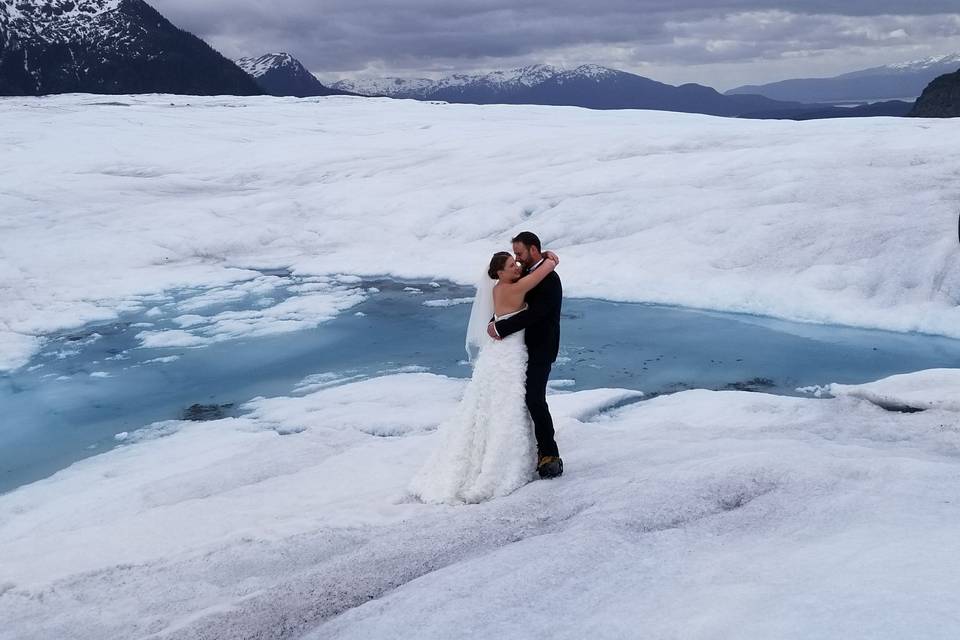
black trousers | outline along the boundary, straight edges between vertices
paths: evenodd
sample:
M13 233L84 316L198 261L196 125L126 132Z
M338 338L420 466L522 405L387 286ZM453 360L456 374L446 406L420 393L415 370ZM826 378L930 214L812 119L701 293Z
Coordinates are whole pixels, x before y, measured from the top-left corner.
M525 401L533 421L538 448L538 455L543 456L559 456L552 417L545 397L547 383L552 366L550 363L528 363L527 367L526 390Z

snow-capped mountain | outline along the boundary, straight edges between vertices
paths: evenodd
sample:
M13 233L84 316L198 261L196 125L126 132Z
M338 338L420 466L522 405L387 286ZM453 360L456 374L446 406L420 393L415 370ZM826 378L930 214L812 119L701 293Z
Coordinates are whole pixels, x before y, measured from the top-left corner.
M222 94L248 95L263 93L246 74L198 38L177 28L142 0L0 0L0 95L33 95L73 92L105 93L109 94L162 92L205 95Z
M732 116L776 109L788 109L797 105L774 101L760 96L723 96L712 88L695 84L672 86L633 74L596 65L584 65L568 70L546 65L535 65L516 69L480 74L457 74L437 80L390 78L367 80L343 80L333 83L332 87L365 95L478 104L536 104L577 106L599 109L650 109Z
M114 23L109 17L119 8L122 0L83 0L76 2L65 0L42 0L38 2L27 2L15 0L0 0L0 27L22 37L27 36L37 37L52 41L69 41L79 37L86 37L99 32L106 36L117 35L109 30Z
M342 95L350 92L327 87L314 76L295 58L289 54L282 53L269 53L256 57L246 57L235 61L239 67L255 80L258 85L270 95L304 97L313 96Z
M331 83L330 87L336 89L368 96L384 96L398 98L426 99L427 94L435 87L438 81L424 78L407 79L396 77L384 77L382 78L345 79Z
M510 70L499 70L484 74L456 74L436 80L422 78L408 79L393 77L350 80L341 80L332 84L332 87L365 95L374 95L401 98L426 99L436 99L433 94L447 90L456 90L461 91L467 88L478 91L488 90L492 94L505 94L535 87L551 81L560 82L581 78L599 77L620 72L595 65L583 65L570 71L543 64L539 64Z
M960 52L951 54L939 56L935 56L912 61L887 65L865 71L887 70L898 73L922 72L931 69L939 69L944 67L953 68L960 68ZM849 77L858 73L866 73L864 72L855 72L851 74L845 74Z
M748 85L729 90L726 95L743 94L759 94L774 99L813 102L840 102L871 101L917 97L935 77L960 69L960 53L950 54L859 70L828 78L791 79L763 85Z

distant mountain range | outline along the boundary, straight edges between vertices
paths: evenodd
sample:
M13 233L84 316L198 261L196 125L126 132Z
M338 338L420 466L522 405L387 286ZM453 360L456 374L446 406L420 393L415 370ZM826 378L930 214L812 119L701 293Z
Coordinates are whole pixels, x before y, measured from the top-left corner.
M236 64L252 78L264 92L276 96L291 96L302 97L336 95L355 95L350 92L327 87L308 71L297 59L286 53L268 53L256 58L248 57L236 60Z
M933 80L923 92L909 115L919 117L960 117L960 70L943 75Z
M208 95L219 94L249 95L262 93L259 87L242 71L198 38L177 28L142 0L0 0L0 95L36 95L72 92L84 92L110 94L155 92Z
M832 99L783 99L750 93L741 88L724 94L700 84L669 85L639 75L595 65L582 65L570 70L541 65L483 74L457 74L439 80L390 78L364 81L343 80L326 87L289 53L273 53L231 62L196 37L174 26L143 0L0 0L0 95L37 95L72 92L112 94L145 93L312 96L343 94L482 104L529 104L575 106L596 109L648 109L738 117L799 119L861 115L904 115L911 104L893 102L850 110L831 107ZM872 82L892 76L915 84L918 74L938 75L942 69L960 65L960 54L872 69L818 81ZM929 79L915 90L899 88L875 92L877 97L919 94ZM766 92L770 84L755 88Z
M370 80L343 80L333 83L330 87L363 95L480 104L528 104L576 106L597 109L650 109L727 116L740 116L770 111L809 110L810 105L773 100L764 96L748 95L726 96L709 87L697 84L674 86L626 72L595 65L583 65L571 70L565 70L546 65L534 65L513 70L473 75L458 74L440 80L389 78Z
M919 95L932 80L939 76L960 69L960 53L956 53L913 61L865 69L827 78L791 79L763 85L747 85L727 91L725 95L758 94L775 100L826 103L911 99Z

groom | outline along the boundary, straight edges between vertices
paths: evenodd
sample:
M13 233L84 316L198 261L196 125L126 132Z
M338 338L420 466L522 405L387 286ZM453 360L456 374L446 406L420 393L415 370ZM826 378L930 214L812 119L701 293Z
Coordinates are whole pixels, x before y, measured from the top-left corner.
M554 426L545 395L547 383L552 365L558 356L560 333L560 318L562 299L562 285L558 275L554 270L525 295L525 300L529 307L526 312L488 325L488 334L495 339L501 339L526 328L525 338L528 354L526 385L526 404L533 421L538 448L538 472L541 478L554 478L563 474L563 465L555 439ZM543 261L540 238L530 232L522 232L512 239L513 249L517 260L523 265L524 275L538 268Z

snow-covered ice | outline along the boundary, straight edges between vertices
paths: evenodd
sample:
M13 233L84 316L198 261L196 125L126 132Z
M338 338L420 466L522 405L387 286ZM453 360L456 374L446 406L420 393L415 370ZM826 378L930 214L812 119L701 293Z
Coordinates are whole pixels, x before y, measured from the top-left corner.
M598 389L550 396L568 472L558 481L537 481L502 499L463 508L412 503L402 491L435 443L435 426L454 408L464 381L409 372L327 388L299 397L254 400L247 416L204 423L164 423L128 437L124 446L0 497L0 638L196 638L462 638L471 637L534 638L545 627L557 638L955 638L960 629L960 563L955 542L960 532L960 413L940 407L917 413L888 412L860 398L809 399L740 392L689 391L624 406L636 392ZM908 391L928 373L886 383Z
M849 396L863 399L885 408L895 410L913 410L942 409L960 412L960 369L932 369L909 374L896 375L873 382L859 385L831 384L825 390L836 396Z
M960 336L955 206L960 194L960 121L890 118L804 122L740 120L647 111L604 112L557 107L452 105L342 97L309 99L125 96L123 112L92 95L0 100L0 368L25 364L45 333L115 316L120 308L148 304L141 296L190 287L227 288L260 275L251 269L287 268L300 275L347 274L474 283L492 250L505 248L513 232L532 228L560 253L566 294L768 314L792 319Z
M464 389L464 381L403 368L369 380L334 371L307 376L285 396L252 399L237 417L202 423L167 421L115 435L119 447L0 497L0 638L352 638L403 637L578 638L955 638L960 632L960 410L956 372L936 369L854 386L831 385L826 399L696 390L644 400L638 390L600 389L571 392L557 379L550 398L567 473L558 480L531 483L503 499L461 508L418 504L403 493ZM364 298L361 275L473 283L491 253L522 228L536 230L561 256L567 295L665 303L960 337L956 235L960 122L888 119L794 122L746 121L640 111L600 112L568 108L450 105L351 99L125 97L122 113L94 96L0 100L0 370L23 366L49 333L138 309L147 313L141 344L190 346L315 326ZM276 269L300 279L278 292ZM244 311L223 311L224 304L250 300Z
M463 298L443 299L425 301L423 304L428 307L444 307L453 306L461 304L468 304L473 302L473 298L467 297L461 297Z
M183 329L146 330L137 335L144 347L194 347L237 338L248 338L313 328L364 299L364 294L355 288L325 283L313 283L308 287L299 284L287 288L294 296L279 302L271 298L260 298L254 302L253 308L222 311L209 316L190 313L172 319ZM178 305L183 310L197 310L248 296L241 286L218 291L212 298L209 292L184 301ZM234 297L235 289L241 289L239 296Z

